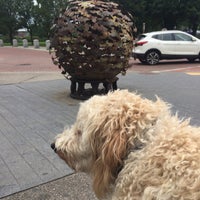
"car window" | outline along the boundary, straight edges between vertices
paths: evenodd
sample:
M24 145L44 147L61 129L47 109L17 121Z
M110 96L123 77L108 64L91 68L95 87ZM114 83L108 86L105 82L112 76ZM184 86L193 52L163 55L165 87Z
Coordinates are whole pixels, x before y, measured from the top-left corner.
M138 41L145 38L147 36L144 34L140 34L142 35L139 35L137 39Z
M160 40L162 40L162 34L156 34L152 36L152 38Z
M192 37L182 33L174 33L175 40L178 41L192 41Z
M173 35L170 33L166 33L168 34L163 34L163 40L166 41L170 41L174 40Z
M170 41L174 40L173 34L169 33L164 33L166 34L157 34L152 36L152 38L165 41Z

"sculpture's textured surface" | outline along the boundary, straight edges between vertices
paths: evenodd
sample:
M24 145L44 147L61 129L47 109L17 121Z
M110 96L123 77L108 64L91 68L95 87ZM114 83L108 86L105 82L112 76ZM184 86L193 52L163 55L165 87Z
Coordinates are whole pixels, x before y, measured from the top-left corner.
M132 52L133 38L133 21L129 15L122 12L116 3L91 0L89 1L71 1L66 9L61 13L59 17L55 22L53 29L53 33L51 41L51 46L55 51L53 57L54 63L58 65L62 69L64 74L67 74L69 79L94 80L110 80L116 77L118 73L126 71L131 52Z
M52 30L51 46L54 50L53 59L54 63L58 65L62 69L62 73L71 81L71 96L80 99L86 99L95 94L106 93L110 90L114 90L117 89L117 77L115 76L121 72L125 72L128 67L128 63L133 45L133 29L134 27L132 17L127 12L123 12L116 3L93 0L89 0L85 1L70 1L67 8L64 10L56 20ZM91 89L85 89L85 83L91 83ZM103 83L103 89L99 89L99 83Z

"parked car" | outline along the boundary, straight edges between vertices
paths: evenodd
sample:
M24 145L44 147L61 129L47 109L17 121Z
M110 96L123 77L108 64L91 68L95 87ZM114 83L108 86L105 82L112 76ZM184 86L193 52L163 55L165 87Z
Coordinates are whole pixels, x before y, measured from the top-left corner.
M200 40L197 38L187 33L181 31L173 30L171 31L159 31L141 34L138 38L134 45L133 52L133 57L140 60L140 62L150 64L148 65L153 65L158 64L161 59L184 59L184 58L188 59L188 61L192 62L196 59L200 59Z

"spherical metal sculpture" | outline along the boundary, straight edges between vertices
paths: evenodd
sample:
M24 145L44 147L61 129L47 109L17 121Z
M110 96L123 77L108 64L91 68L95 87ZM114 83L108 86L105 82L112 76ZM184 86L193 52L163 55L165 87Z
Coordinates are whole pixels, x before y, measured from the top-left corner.
M67 75L65 76L71 80L71 96L79 98L86 93L86 89L84 87L85 83L90 83L92 86L92 93L98 93L99 91L98 87L100 83L103 83L106 92L111 89L116 89L117 74L121 72L125 72L128 67L128 63L133 45L133 21L130 15L120 10L118 3L90 0L88 1L71 1L68 6L60 15L53 27L53 32L51 40L51 46L54 50L53 61L62 69L62 73ZM76 83L78 83L78 90L76 87Z

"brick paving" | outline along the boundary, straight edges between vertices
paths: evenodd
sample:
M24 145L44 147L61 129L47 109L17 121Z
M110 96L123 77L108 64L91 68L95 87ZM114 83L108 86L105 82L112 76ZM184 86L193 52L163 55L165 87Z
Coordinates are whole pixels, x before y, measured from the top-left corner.
M26 71L30 72L47 71L55 72L55 71L59 72L60 71L57 66L56 66L52 63L51 56L48 51L43 48L39 49L27 48L28 49L19 47L15 48L11 47L1 47L0 50L0 72L19 72Z
M50 148L50 144L58 133L62 131L65 126L69 126L74 122L79 106L80 101L69 98L69 89L70 83L63 78L55 80L53 79L44 81L8 83L9 84L0 83L0 198L5 196L4 200L17 199L23 200L30 199L67 199L78 200L82 197L76 193L82 194L83 199L95 199L90 187L86 187L83 191L75 188L83 187L85 179L75 175L67 176L73 173L62 160L58 158ZM195 76L194 77L181 73L166 73L154 75L140 74L132 72L128 72L126 76L119 76L118 88L141 92L146 98L155 99L156 94L172 104L174 111L179 110L179 116L192 117L192 124L200 125L200 104L199 77ZM16 48L0 48L0 75L7 77L6 70L10 72L35 72L55 72L55 74L61 72L52 64L47 51L31 50ZM33 187L37 187L21 193L7 197L6 196ZM59 190L59 197L55 197L56 191L54 190ZM12 51L13 60L7 55ZM49 181L64 177L65 178L52 182ZM30 64L25 67L25 65L20 66L19 63ZM66 191L71 196L66 197ZM42 186L39 185L48 182L49 183ZM42 193L37 193L41 188ZM20 73L23 76L27 73ZM56 188L52 185L56 185Z

